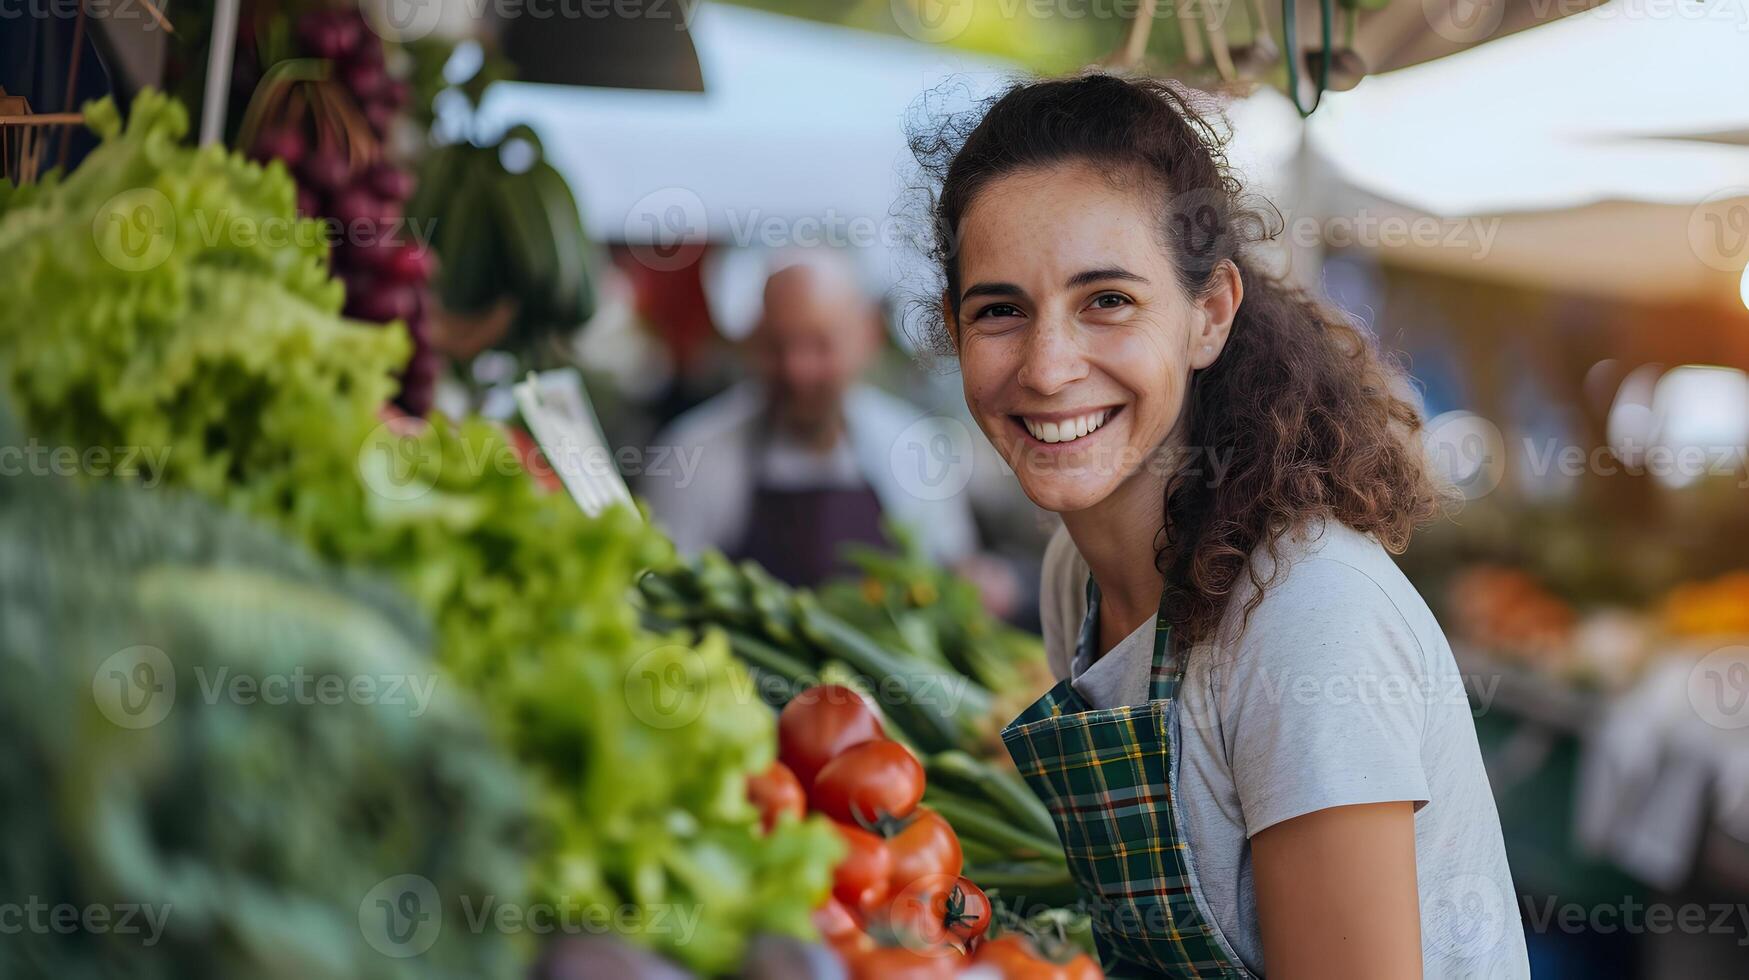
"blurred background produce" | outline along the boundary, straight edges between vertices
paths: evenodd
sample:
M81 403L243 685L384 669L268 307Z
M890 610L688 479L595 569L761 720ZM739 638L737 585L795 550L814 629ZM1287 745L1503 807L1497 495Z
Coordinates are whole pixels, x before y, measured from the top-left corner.
M112 910L176 900L156 946L113 930L36 931L0 948L6 975L216 975L861 976L971 968L1076 977L1087 928L1046 825L993 734L1050 682L1037 638L1036 563L1055 522L1023 499L964 412L953 372L917 356L919 190L905 128L941 125L1020 70L1065 71L1095 63L1184 79L1220 101L1235 133L1228 158L1283 221L1265 259L1329 297L1407 359L1428 414L1428 451L1466 499L1401 558L1458 648L1505 829L1536 977L1725 976L1741 962L1749 884L1749 507L1749 288L1749 57L1741 2L1474 6L1463 1L1333 3L1328 47L1317 8L1266 3L1158 6L748 0L536 17L533 4L204 2L35 7L0 33L0 363L13 426L0 443L0 643L10 664L0 779L45 806L12 810L0 850L0 899ZM979 561L938 565L942 535L881 513L881 545L844 549L841 574L803 590L708 550L676 554L661 529L623 510L589 518L557 488L554 469L721 487L721 451L664 444L656 433L741 379L773 266L813 249L851 268L882 329L861 381L902 397L917 413L847 467L916 499L971 511ZM276 676L298 667L346 678L409 674L437 684L424 714L376 701L270 706L203 694L211 671ZM532 444L510 388L530 369L572 369L584 379L608 449ZM923 786L866 826L813 791L818 769L868 741ZM855 691L879 726L804 762L786 746L777 712L824 685ZM951 834L961 875L990 901L981 942L904 943L982 918L940 889L895 914L894 850L941 859ZM161 649L174 670L176 705L160 723L133 730L106 716L94 678L145 698L140 646ZM622 912L587 935L545 936L469 904L489 893L497 908ZM862 910L856 879L884 854L888 902ZM417 955L396 956L424 936L402 912L432 912L442 935Z

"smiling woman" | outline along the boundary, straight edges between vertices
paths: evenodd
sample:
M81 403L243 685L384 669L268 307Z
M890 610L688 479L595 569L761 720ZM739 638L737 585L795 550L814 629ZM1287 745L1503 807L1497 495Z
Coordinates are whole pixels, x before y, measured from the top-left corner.
M1014 762L1053 814L1072 870L1093 912L1102 961L1111 973L1206 977L1305 977L1526 976L1527 963L1498 823L1470 717L1449 646L1425 604L1389 558L1442 501L1418 442L1421 420L1406 378L1361 329L1302 290L1261 272L1248 250L1267 230L1262 211L1244 206L1214 128L1171 83L1096 75L1020 84L985 105L970 126L953 119L915 133L912 147L939 185L932 213L940 292L932 305L937 346L959 360L968 409L1033 501L1064 521L1046 555L1041 606L1047 649L1059 683L1003 731Z

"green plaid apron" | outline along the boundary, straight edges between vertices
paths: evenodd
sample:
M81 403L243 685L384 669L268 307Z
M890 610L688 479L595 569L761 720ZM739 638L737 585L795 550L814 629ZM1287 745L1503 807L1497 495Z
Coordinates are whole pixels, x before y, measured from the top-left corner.
M1005 728L1001 735L1021 774L1047 807L1056 823L1070 868L1089 907L1101 962L1111 976L1154 976L1239 979L1251 977L1213 923L1201 912L1199 888L1174 814L1173 707L1183 672L1182 657L1172 657L1171 631L1163 612L1156 618L1149 702L1139 705L1094 710L1064 679ZM1099 590L1089 578L1087 612L1079 636L1079 649L1090 649L1097 636Z

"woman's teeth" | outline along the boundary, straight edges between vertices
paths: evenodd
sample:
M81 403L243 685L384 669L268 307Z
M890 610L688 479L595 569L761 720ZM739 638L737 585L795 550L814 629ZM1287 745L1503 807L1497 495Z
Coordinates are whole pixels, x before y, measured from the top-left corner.
M1021 420L1029 433L1035 438L1046 443L1056 443L1072 441L1086 436L1102 426L1111 410L1100 410L1089 414L1059 421L1038 421L1022 416Z

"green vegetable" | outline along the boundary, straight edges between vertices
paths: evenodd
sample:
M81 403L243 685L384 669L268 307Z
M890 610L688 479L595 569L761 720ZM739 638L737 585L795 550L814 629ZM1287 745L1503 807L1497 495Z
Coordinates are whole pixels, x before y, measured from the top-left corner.
M595 314L596 298L592 277L595 249L586 236L579 205L563 176L544 159L539 137L528 126L518 126L486 146L464 141L430 149L421 167L418 193L407 203L408 218L431 225L435 250L442 261L437 283L446 308L463 313L481 313L507 301L516 305L509 344L532 353L554 332L579 326ZM506 169L506 147L514 142L533 156L525 168Z
M1004 903L1013 908L1028 909L1043 906L1060 907L1074 905L1080 898L1078 888L1061 863L1046 861L1011 861L991 864L967 864L963 873L992 895L999 895Z
M931 785L939 785L958 794L987 800L1017 827L1043 840L1054 841L1058 839L1058 831L1046 807L1012 768L1004 769L955 750L935 754L924 760Z
M1030 833L1005 821L1004 815L977 802L931 785L926 790L926 802L944 816L962 838L976 840L1002 849L1006 855L1019 859L1054 859L1062 867L1062 852L1054 834L1049 839Z
M749 562L736 567L717 552L707 552L688 562L674 561L658 567L638 580L649 613L658 618L699 628L715 627L728 630L738 653L758 667L794 681L809 670L821 674L830 661L846 665L907 743L928 753L973 744L989 729L992 711L990 693L974 681L947 666L887 648L822 607L814 595L804 590L791 590Z
M12 203L0 219L0 262L17 284L0 310L6 377L31 428L52 445L137 452L137 478L190 489L280 527L331 560L391 577L434 623L442 666L486 709L493 731L538 786L532 872L536 899L575 906L682 910L697 917L690 930L640 918L630 924L633 937L709 974L733 969L749 936L764 930L809 937L808 911L826 894L841 844L818 820L786 824L761 837L744 779L766 767L775 753L774 722L723 639L646 631L626 597L639 570L668 561L670 546L633 512L618 508L591 520L562 494L546 494L527 476L503 430L485 421L436 419L408 431L377 418L408 352L405 334L342 320L340 285L329 278L324 246L294 217L292 184L279 164L263 169L217 149L185 149L186 116L178 104L143 91L125 131L108 102L87 109L105 142L61 184Z
M514 977L521 957L514 936L470 929L465 901L526 902L522 830L529 816L529 786L490 739L474 705L427 655L430 633L414 609L374 580L331 570L301 548L192 496L107 485L80 491L47 476L4 476L0 480L0 796L0 894L12 902L105 917L98 929L20 928L0 941L0 976L173 978L211 976L403 978ZM344 698L323 695L328 680L346 685ZM0 432L0 447L25 448L12 432ZM377 900L410 918L390 924Z
M895 553L862 545L847 546L844 557L861 572L859 580L830 583L819 590L821 605L886 647L953 668L998 695L1033 698L1049 685L1042 644L1037 636L1006 625L988 614L973 583L934 563L911 528L889 521L884 530L897 547Z

